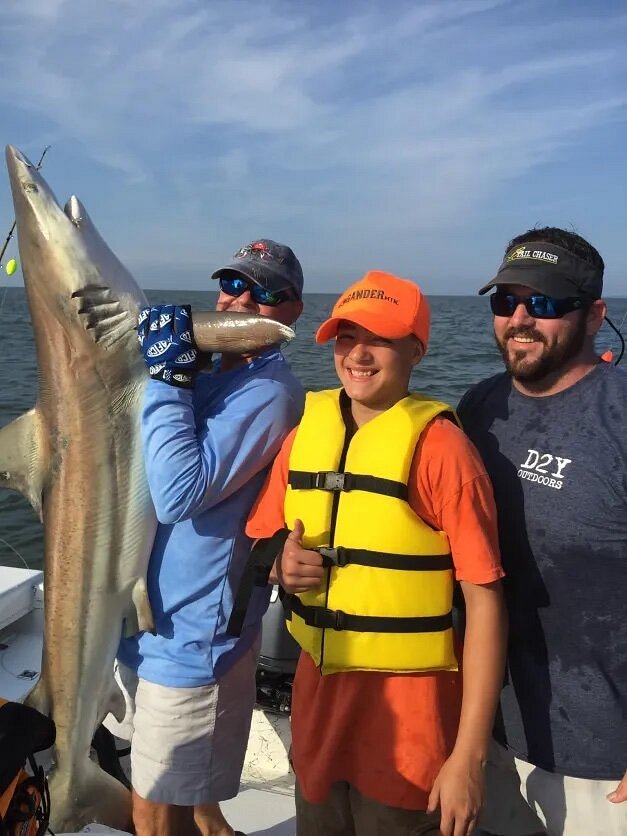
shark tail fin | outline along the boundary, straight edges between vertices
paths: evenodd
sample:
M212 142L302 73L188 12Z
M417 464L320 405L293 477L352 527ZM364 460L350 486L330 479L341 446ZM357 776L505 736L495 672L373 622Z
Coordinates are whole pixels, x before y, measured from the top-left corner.
M132 822L131 795L122 783L104 771L94 761L88 760L81 764L80 773L75 774L72 779L58 767L54 768L49 777L49 785L51 800L51 813L50 826L55 833L76 832L88 824L95 822L123 832L130 831Z

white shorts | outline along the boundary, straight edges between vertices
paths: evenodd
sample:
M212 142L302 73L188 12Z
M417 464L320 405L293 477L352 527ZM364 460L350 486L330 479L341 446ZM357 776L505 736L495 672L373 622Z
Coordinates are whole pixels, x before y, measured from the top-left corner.
M549 772L517 758L500 744L493 742L486 767L486 802L479 821L480 828L500 836L527 836L545 831L551 836L625 836L627 832L627 803L613 804L605 797L618 786L619 781L599 781L564 776Z
M136 793L143 798L152 802L189 806L210 804L235 797L238 792L256 696L255 678L259 646L258 640L215 684L189 688L167 687L140 679L128 668L120 665L115 675L122 687L128 710L124 724L132 723L131 754L131 782ZM106 726L120 736L129 736L108 717Z

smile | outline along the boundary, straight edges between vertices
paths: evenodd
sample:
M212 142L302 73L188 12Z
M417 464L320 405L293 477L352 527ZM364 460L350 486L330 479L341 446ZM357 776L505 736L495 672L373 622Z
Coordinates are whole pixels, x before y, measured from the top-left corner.
M360 370L349 368L347 370L350 376L354 378L361 379L366 379L371 377L375 375L377 371L371 370Z

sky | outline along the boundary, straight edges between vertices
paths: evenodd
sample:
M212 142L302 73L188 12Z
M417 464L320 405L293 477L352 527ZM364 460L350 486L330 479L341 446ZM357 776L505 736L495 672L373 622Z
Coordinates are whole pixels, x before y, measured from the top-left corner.
M103 236L144 288L205 289L211 272L228 261L236 248L258 237L290 244L302 263L308 292L339 292L372 268L414 279L431 294L472 294L495 273L508 240L536 224L575 229L598 248L606 262L606 296L627 296L627 1L527 0L290 0L32 0L4 4L0 28L0 96L2 136L36 162L45 146L50 145L42 171L61 203L76 193ZM14 219L6 170L0 170L0 237ZM20 271L10 278L0 272L0 284L20 284ZM12 240L3 261L18 254Z

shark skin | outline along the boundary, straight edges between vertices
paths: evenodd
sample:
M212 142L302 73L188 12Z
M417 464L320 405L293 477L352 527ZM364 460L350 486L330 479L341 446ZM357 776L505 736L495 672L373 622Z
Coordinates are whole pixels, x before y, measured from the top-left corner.
M100 236L80 202L73 196L62 210L41 174L16 148L7 145L6 156L15 210L20 254L40 373L36 407L0 430L0 486L24 493L40 516L44 526L45 628L41 679L27 702L54 719L57 734L50 776L52 830L76 831L92 821L123 830L131 824L131 800L129 791L89 758L92 736L109 709L113 664L121 634L153 627L145 586L145 574L157 523L146 480L140 438L140 410L148 376L136 339L137 312L147 302L137 283ZM260 316L208 313L195 315L194 335L202 352L225 351L241 353L292 338L292 330Z

